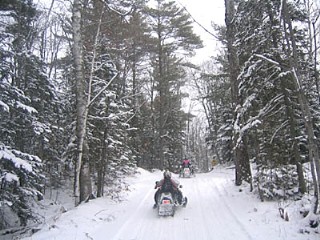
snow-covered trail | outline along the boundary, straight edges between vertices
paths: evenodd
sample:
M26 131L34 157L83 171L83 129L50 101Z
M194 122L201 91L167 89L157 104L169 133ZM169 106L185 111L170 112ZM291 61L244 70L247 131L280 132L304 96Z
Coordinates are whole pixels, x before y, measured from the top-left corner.
M178 208L174 217L158 217L156 210L152 209L154 190L151 186L153 186L153 182L145 181L138 184L139 188L131 197L123 210L126 211L118 222L118 224L114 222L114 227L107 229L104 225L94 233L90 236L94 239L102 239L101 236L105 239L124 240L151 240L182 239L186 240L203 239L201 240L211 239L228 240L241 239L250 240L254 239L249 233L237 217L232 210L232 206L229 206L224 196L226 191L224 184L232 180L224 177L220 178L212 174L200 174L194 178L180 179L180 183L184 186L182 189L184 195L188 197L189 201L186 208ZM232 230L227 226L233 226Z
M159 217L156 210L152 208L154 202L153 198L155 190L153 188L156 180L160 180L162 176L161 172L150 173L143 170L140 176L131 179L132 189L126 200L120 203L115 203L106 199L97 199L68 212L55 223L54 227L38 233L27 239L37 240L42 239L50 240L68 239L121 240L196 240L275 240L315 240L315 235L299 234L296 226L282 220L277 214L277 209L275 203L261 203L252 195L234 186L233 181L234 176L231 170L218 169L209 173L203 174L198 174L195 178L179 179L183 186L182 191L184 195L188 197L188 204L186 208L178 208L174 217Z
M233 212L233 207L239 206L229 206L229 202L226 196L226 190L223 185L232 180L212 175L201 175L201 174L195 178L191 179L191 183L186 183L188 186L186 194L191 196L190 204L183 214L191 217L187 217L190 225L192 226L196 226L194 231L190 238L188 235L187 239L196 239L197 235L201 237L198 239L212 239L214 235L214 239L240 239L253 240L253 239L238 217ZM234 226L231 228L228 226Z

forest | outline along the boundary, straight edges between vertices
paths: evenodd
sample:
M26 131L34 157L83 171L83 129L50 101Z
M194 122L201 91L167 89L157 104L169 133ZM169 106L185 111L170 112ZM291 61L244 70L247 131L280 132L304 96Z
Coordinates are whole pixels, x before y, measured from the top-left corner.
M319 68L320 0L225 0L225 25L221 26L213 23L209 30L221 45L218 53L212 53L212 58L198 65L190 60L203 45L201 38L194 31L195 20L178 1L162 0L123 0L119 1L97 0L0 0L0 7L0 217L0 230L21 226L39 221L31 206L44 198L44 194L52 189L58 189L70 182L73 189L75 206L90 199L114 194L106 190L107 186L123 187L122 179L139 167L149 170L155 169L177 171L182 158L190 158L200 173L210 171L212 161L234 167L235 186L247 185L262 201L307 199L309 207L302 214L312 219L311 225L319 225L320 163L320 109ZM202 106L204 119L183 108L183 104L190 95Z

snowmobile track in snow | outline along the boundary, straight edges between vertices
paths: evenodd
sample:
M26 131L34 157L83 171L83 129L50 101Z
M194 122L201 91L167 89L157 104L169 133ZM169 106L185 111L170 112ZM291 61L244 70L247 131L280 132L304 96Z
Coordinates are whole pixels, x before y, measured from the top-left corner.
M175 216L159 217L156 209L152 209L154 191L151 184L146 182L140 189L135 189L140 192L134 194L127 204L127 212L124 221L114 234L110 239L115 240L170 240L175 239L192 240L196 239L203 240L209 240L213 239L224 240L244 239L249 240L253 240L246 228L232 211L232 206L228 205L226 189L221 190L217 184L222 184L217 177L209 178L205 175L199 174L196 178L180 179L180 183L183 185L182 192L189 200L187 208L177 207ZM233 229L228 228L233 225Z
M319 235L311 234L301 234L297 227L303 225L291 222L286 222L278 216L277 203L271 202L262 202L245 187L241 190L233 184L234 174L232 170L220 168L205 174L199 174L194 178L179 179L183 186L182 191L184 196L188 197L188 203L186 207L178 206L174 216L160 217L156 209L152 208L154 204L154 183L162 178L162 173L158 171L151 173L141 169L141 175L138 174L129 179L130 183L130 191L123 192L126 196L124 201L116 202L106 198L100 198L78 207L65 213L43 230L24 240L63 240L67 239L84 240L92 239L97 240L193 240L274 240L312 240L319 239Z

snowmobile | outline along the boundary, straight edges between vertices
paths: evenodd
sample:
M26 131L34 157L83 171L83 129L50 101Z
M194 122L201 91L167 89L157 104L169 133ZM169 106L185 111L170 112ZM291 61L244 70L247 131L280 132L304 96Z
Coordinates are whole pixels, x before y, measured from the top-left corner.
M185 168L184 167L180 173L180 177L186 178L190 178L193 174L190 168L186 167Z
M157 207L159 217L160 216L174 216L175 212L177 206L181 206L186 207L187 203L187 197L184 197L182 200L181 204L178 203L177 200L175 200L171 192L162 192L159 197ZM182 187L181 184L180 187Z
M161 194L158 203L158 215L161 216L174 216L175 211L176 207L175 203L174 202L173 196L172 196L171 192L164 192L162 193Z

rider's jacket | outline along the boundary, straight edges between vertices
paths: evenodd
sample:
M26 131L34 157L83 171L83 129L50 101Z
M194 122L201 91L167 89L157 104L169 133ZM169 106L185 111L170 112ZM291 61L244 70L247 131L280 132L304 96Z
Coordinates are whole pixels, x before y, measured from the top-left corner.
M186 159L184 161L183 159L182 166L183 167L189 167L190 169L191 162L190 164L190 160Z
M166 181L170 181L170 183L171 183L174 190L178 190L179 184L179 182L178 181L171 178L169 179L165 179L165 178L156 183L155 189L158 188L159 188L163 187L166 182Z

